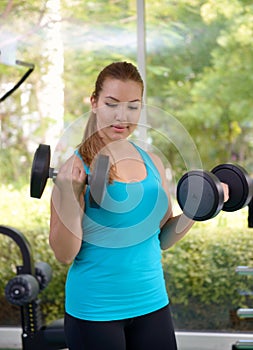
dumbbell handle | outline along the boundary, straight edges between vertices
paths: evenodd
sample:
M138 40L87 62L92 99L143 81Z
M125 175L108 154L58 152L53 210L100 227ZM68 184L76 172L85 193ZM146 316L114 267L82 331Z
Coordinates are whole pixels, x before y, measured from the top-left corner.
M58 174L58 171L51 167L49 167L49 172L48 177L54 180L55 180ZM86 178L85 185L86 183L86 185L90 183L91 179L91 175L89 173Z
M58 174L58 171L51 167L49 167L49 172L48 177L52 179L55 179Z

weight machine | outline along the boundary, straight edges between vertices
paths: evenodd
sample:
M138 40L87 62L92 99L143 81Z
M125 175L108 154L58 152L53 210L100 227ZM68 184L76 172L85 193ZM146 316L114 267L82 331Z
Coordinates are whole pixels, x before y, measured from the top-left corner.
M243 350L241 349L248 350L253 350L253 340L245 340L241 339L243 340L239 340L233 345L232 346L232 350ZM251 308L239 308L237 311L237 316L241 319L253 318L253 309ZM238 266L236 269L236 273L238 273L240 275L249 276L253 276L253 268L246 266Z
M46 288L50 281L52 276L51 267L46 263L42 262L34 263L31 247L25 236L19 231L13 228L5 226L0 226L0 233L9 237L17 244L21 252L23 262L21 266L17 266L17 271L16 276L7 283L5 290L6 299L11 303L20 307L22 332L22 350L49 350L66 349L67 347L64 334L63 319L58 319L47 325L43 323L43 320L40 302L38 295L42 290Z

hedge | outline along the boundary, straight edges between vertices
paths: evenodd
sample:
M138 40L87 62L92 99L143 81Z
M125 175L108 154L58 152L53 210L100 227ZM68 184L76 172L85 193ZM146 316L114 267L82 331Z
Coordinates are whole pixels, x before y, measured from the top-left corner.
M252 319L247 322L241 322L236 317L235 312L238 307L252 307L251 296L241 295L240 291L249 291L253 286L253 276L242 276L235 273L236 266L253 266L253 229L247 229L246 211L239 220L235 226L233 217L235 213L227 215L228 219L226 225L222 224L217 217L216 224L198 224L188 233L186 237L165 253L163 257L164 272L174 314L175 323L178 328L211 329L230 329L235 326L241 329L252 329Z
M172 248L163 252L163 259L164 273L171 304L175 325L179 329L224 329L235 328L251 329L252 325L248 322L240 323L233 312L239 307L252 307L250 297L238 294L238 290L249 290L253 285L253 276L240 276L235 273L237 265L246 265L253 266L253 229L247 229L247 208L235 213L222 213L215 218L204 223L197 223L185 237ZM28 188L25 187L18 191L10 187L0 186L1 205L1 225L10 226L20 230L28 239L32 247L35 261L47 261L53 269L53 278L50 284L40 295L43 311L48 322L64 315L64 284L68 267L57 262L48 244L50 186L47 187L40 200L30 198ZM20 253L16 246L8 237L2 236L0 240L1 253L0 258L0 299L1 303L0 320L0 325L10 325L19 323L19 309L7 303L4 297L4 288L6 284L16 273L16 266L21 264Z

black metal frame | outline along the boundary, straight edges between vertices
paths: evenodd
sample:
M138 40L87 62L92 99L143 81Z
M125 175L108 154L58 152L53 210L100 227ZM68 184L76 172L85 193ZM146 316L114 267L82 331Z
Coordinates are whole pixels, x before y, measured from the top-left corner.
M48 325L43 324L43 317L40 304L40 300L37 299L20 307L22 332L22 350L51 350L66 349L67 347L64 334L63 319L56 320ZM27 239L21 232L14 228L0 225L0 234L3 234L11 238L19 247L22 255L23 265L21 266L17 266L17 275L28 274L35 276L35 267L31 247Z
M238 340L236 343L232 345L232 350L253 350L253 338L252 340L246 339L248 340L241 339L243 340ZM252 267L244 266L238 266L236 269L236 273L237 273L241 275L253 275L253 269ZM249 311L251 312L252 309L238 309L237 311L237 314L240 318L247 318L249 314L248 310ZM249 210L253 211L252 210L252 206L253 200L251 200L251 206ZM246 295L250 295L249 292L242 291ZM250 226L248 227L253 227L253 226L248 225ZM243 315L243 311L245 312ZM238 312L240 310L242 311Z
M15 61L16 65L19 65L28 68L27 72L23 75L20 79L13 87L13 88L8 91L1 97L0 98L0 103L2 102L8 97L16 90L17 90L20 85L24 82L33 71L35 67L35 65L31 63L26 62L18 60ZM1 51L0 53L1 55Z

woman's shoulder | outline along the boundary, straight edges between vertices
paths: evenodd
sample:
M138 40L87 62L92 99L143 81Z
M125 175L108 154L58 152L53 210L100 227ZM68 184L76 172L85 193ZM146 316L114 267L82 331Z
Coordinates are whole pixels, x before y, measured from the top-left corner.
M147 151L147 153L152 160L155 165L159 171L161 171L165 168L164 167L163 163L161 159L158 155L153 152L149 151Z

